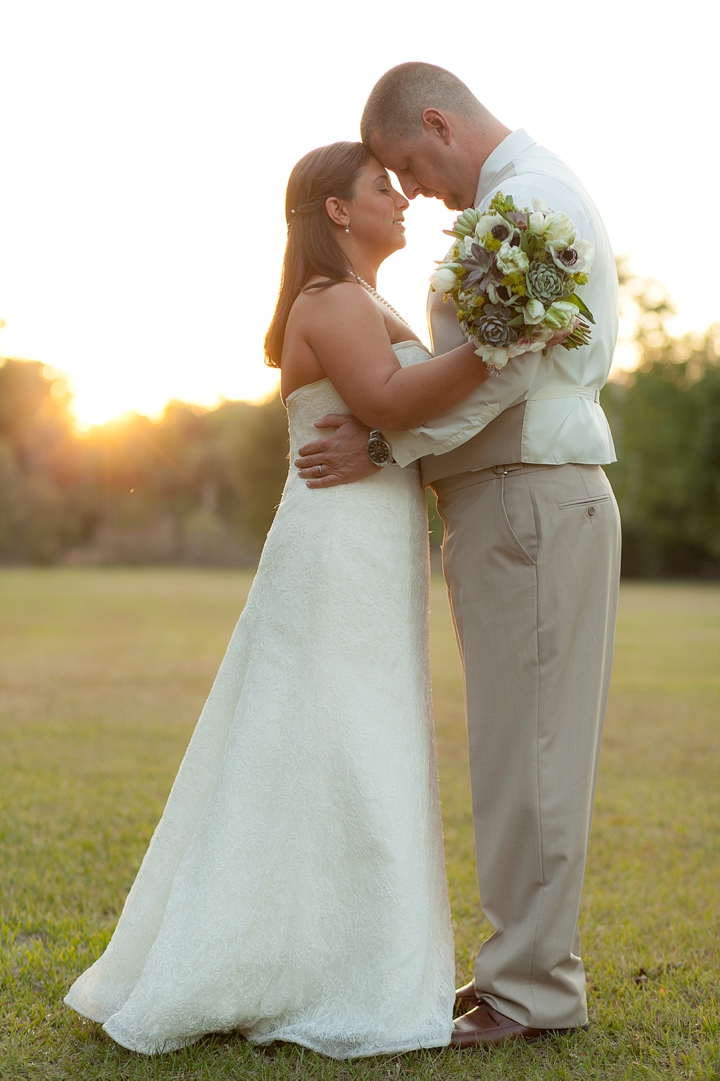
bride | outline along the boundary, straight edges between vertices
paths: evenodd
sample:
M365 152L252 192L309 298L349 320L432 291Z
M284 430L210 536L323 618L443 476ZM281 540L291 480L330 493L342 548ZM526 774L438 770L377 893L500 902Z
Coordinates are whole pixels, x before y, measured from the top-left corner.
M446 1045L450 1040L454 994L453 942L446 888L428 670L428 563L425 501L417 470L388 463L357 484L310 490L292 468L245 607L106 953L73 984L65 1002L96 1022L120 1045L147 1054L177 1049L212 1031L237 1030L253 1042L291 1041L338 1059ZM290 426L291 456L315 435L314 420L323 414L352 412L375 429L406 429L452 408L488 376L469 344L432 361L411 330L374 290L377 267L403 244L405 198L393 189L385 170L363 144L339 143L311 152L294 167L287 189L288 236L279 301L265 344L270 362L280 367ZM382 438L371 449L382 459Z

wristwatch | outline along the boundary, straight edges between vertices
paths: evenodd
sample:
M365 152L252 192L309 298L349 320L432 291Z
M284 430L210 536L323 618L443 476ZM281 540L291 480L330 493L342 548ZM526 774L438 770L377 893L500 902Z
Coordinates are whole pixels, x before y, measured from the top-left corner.
M381 431L377 430L371 430L366 448L369 459L374 465L382 467L393 462L391 446L384 437Z

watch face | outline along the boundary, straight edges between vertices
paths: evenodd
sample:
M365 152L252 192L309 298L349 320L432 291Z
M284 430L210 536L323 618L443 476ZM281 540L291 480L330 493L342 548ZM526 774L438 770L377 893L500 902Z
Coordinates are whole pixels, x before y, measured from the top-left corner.
M389 461L390 457L390 448L388 443L383 440L377 439L371 439L368 443L367 448L367 452L370 459L374 464L381 465Z

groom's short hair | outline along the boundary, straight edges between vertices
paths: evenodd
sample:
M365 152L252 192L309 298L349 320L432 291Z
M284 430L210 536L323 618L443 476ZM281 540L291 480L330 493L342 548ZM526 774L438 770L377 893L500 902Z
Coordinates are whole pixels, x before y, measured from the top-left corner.
M367 145L375 132L384 139L414 138L418 136L422 128L422 114L426 108L436 108L471 120L480 118L485 110L469 89L457 76L438 66L421 62L407 62L390 69L375 84L366 103L361 120L361 139Z

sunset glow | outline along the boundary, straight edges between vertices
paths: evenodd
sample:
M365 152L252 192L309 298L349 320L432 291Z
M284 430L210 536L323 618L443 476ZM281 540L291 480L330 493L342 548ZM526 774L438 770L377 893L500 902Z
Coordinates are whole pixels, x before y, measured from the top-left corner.
M0 249L0 355L37 358L69 374L78 418L87 426L132 409L155 416L170 398L212 405L222 397L258 399L277 386L277 375L263 365L262 343L278 287L285 235L283 192L290 168L309 148L340 139L356 139L364 98L382 71L406 59L426 59L454 70L509 127L524 127L574 166L601 209L616 251L628 256L635 272L661 280L678 306L677 329L703 329L720 318L720 272L713 245L699 245L694 230L667 232L687 182L688 166L702 154L703 170L714 176L720 151L708 132L714 130L714 10L692 0L679 21L673 8L658 4L650 21L644 6L594 1L573 10L576 70L570 80L560 68L538 80L533 64L509 58L503 50L458 49L460 23L427 6L384 5L382 20L355 20L351 42L322 31L338 13L326 3L315 4L311 26L303 9L283 13L283 32L271 38L263 21L248 23L241 5L97 4L72 0L62 5L30 1L4 11L0 66L4 168L0 180L3 225ZM379 288L425 338L425 296L434 261L444 256L451 214L435 202L417 199L407 213L408 247L382 267ZM531 0L517 0L512 13L519 25L532 26L538 16ZM673 79L668 81L661 58L673 56Z

